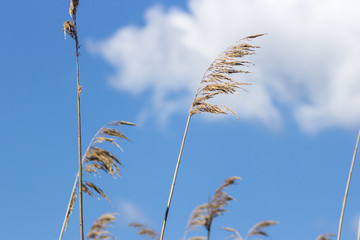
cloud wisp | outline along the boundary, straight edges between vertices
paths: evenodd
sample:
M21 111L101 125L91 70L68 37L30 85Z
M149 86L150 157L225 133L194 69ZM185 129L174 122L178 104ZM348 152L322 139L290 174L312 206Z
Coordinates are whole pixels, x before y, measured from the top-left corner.
M233 105L240 118L259 121L270 126L281 124L282 114L279 105L291 109L293 118L304 131L314 132L331 127L343 127L350 128L360 124L360 72L357 64L360 60L360 15L356 12L360 7L360 2L355 0L317 0L280 0L276 2L268 0L188 0L188 12L174 7L166 10L159 6L151 7L145 14L146 23L143 27L127 26L119 29L109 38L99 42L88 41L89 50L99 54L114 67L115 71L109 80L113 87L138 95L148 89L152 90L151 107L164 122L170 114L188 109L203 73L214 58L229 45L243 37L259 33L269 33L254 44L263 47L250 60L257 65L251 70L257 74L240 76L245 81L254 83L244 95L243 99L232 99L223 101L237 101Z
M150 222L149 220L141 211L135 204L129 201L121 201L118 206L119 206L119 211L121 218L121 222L125 225L129 225L127 224L134 223L149 224Z

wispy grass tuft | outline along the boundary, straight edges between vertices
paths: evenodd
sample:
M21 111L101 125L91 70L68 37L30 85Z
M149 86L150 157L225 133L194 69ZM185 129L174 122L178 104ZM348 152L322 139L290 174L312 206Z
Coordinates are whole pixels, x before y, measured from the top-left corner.
M97 219L92 226L87 236L87 240L91 240L110 239L116 239L116 237L112 236L109 231L106 231L106 230L115 220L115 214L111 214L107 213L108 214L104 214Z
M200 205L194 209L190 217L187 227L185 235L186 237L187 232L196 230L199 227L204 227L207 232L207 239L209 240L210 238L211 227L214 219L222 214L226 211L225 207L229 204L228 203L234 199L224 191L225 188L236 183L234 182L242 178L235 176L227 179L224 182L215 192L213 196L210 201L204 204Z
M251 63L248 61L241 60L246 56L255 54L255 50L259 46L251 45L248 42L256 38L263 36L265 34L259 34L246 37L236 42L220 54L211 64L206 71L202 78L196 93L194 100L190 106L189 113L181 145L170 191L166 209L160 237L160 240L163 240L167 219L173 194L176 180L181 158L186 137L191 117L196 114L200 113L225 114L231 113L237 115L230 107L224 106L220 106L207 102L211 99L218 95L239 94L237 90L245 90L243 87L250 84L249 83L237 81L232 78L232 75L241 73L246 74L250 73L247 68Z
M136 228L138 231L138 235L145 236L146 236L147 239L151 238L152 239L159 239L159 234L155 231L152 229L147 227L146 225L137 223L130 223L129 226Z
M250 229L245 239L247 239L253 236L263 236L268 237L268 235L264 230L266 227L274 225L279 223L280 222L269 220L265 220L267 221L263 221L256 224ZM233 228L227 227L225 227L221 228L232 233L232 235L227 238L229 238L235 240L243 240L243 238L237 230Z
M267 221L263 221L256 224L252 227L247 235L246 239L253 236L263 236L268 237L268 235L264 230L264 228L280 223L278 221L266 220Z

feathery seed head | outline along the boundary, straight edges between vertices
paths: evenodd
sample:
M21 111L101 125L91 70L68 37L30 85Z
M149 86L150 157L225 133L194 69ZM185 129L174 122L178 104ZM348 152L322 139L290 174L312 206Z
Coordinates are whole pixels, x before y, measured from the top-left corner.
M68 20L64 22L63 27L64 35L66 40L66 34L69 34L71 38L75 39L76 38L77 38L76 26L75 26L74 22Z
M240 67L247 67L252 64L247 61L239 60L246 56L255 54L255 49L260 47L244 43L244 41L249 41L253 39L265 35L263 34L257 34L242 39L231 46L221 53L210 65L203 76L191 107L190 114L191 116L195 114L205 112L217 114L224 114L231 113L236 115L232 109L224 106L220 107L217 105L208 103L207 101L217 95L222 94L238 94L237 89L246 90L241 86L245 85L249 85L249 83L235 81L231 76L231 74L242 73L246 74L251 72L244 70L238 68Z

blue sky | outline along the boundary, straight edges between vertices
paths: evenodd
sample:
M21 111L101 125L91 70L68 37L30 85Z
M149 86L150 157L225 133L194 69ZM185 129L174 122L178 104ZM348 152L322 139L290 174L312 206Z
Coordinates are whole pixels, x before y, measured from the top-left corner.
M119 239L142 238L126 225L133 221L141 222L160 231L172 177L187 117L187 112L203 73L214 58L229 45L250 34L268 33L253 43L262 47L250 59L256 65L250 69L256 74L237 77L241 80L254 83L240 97L217 99L218 103L232 106L239 115L239 119L229 116L195 115L191 121L166 232L166 239L180 239L183 235L191 210L205 201L226 178L237 175L244 179L227 190L235 199L228 207L229 212L214 221L212 239L224 239L229 235L219 228L225 226L236 228L244 236L255 223L264 220L278 220L281 224L267 229L272 239L315 239L320 234L330 232L336 233L345 186L360 122L360 87L358 66L360 49L359 2L352 0L311 0L271 1L265 0L109 1L103 2L91 1L80 1L78 12L78 32L81 44L80 72L82 100L83 145L86 146L99 128L110 121L123 120L136 123L138 127L122 127L122 131L133 142L119 142L125 152L115 152L126 168L121 168L122 178L113 179L107 176L87 178L102 187L114 204L113 209L104 199L84 198L86 232L98 216L107 212L118 212L117 221L111 230ZM0 157L1 161L0 180L2 184L0 228L0 239L54 239L58 237L77 169L76 78L74 42L63 37L62 25L68 18L69 1L52 1L46 5L41 2L17 1L5 1L0 10L1 102ZM359 210L360 193L357 187L360 183L359 165L355 167L343 229L343 239L355 239ZM77 204L63 239L75 239L79 236ZM198 232L188 236L202 235L206 233Z

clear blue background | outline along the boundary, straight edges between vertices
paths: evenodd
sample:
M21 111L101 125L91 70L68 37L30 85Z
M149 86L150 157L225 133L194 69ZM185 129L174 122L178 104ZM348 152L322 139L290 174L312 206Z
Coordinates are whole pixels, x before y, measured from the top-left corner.
M71 39L63 40L62 23L68 19L68 1L4 1L0 10L0 70L1 74L0 101L0 158L1 162L0 175L1 188L0 199L0 239L54 239L58 238L77 168L76 77L74 43ZM205 201L227 177L236 175L242 177L242 181L228 189L229 194L237 199L228 206L229 212L215 220L213 228L213 239L225 239L229 234L218 228L225 226L236 228L244 237L253 224L263 220L276 220L282 223L267 230L272 239L314 239L320 234L329 232L336 233L347 176L355 144L357 129L330 128L315 134L304 133L287 114L288 109L283 109L285 118L283 131L273 131L259 123L229 118L219 121L207 121L195 115L191 122L169 218L166 239L181 239L191 210ZM110 231L120 239L140 238L134 229L127 227L125 215L119 206L125 202L131 202L139 210L149 226L160 231L173 173L187 117L186 113L172 115L167 126L162 127L153 120L149 120L137 127L125 127L120 130L133 141L119 143L125 151L115 153L126 167L121 169L123 177L115 180L105 175L100 178L87 177L102 187L114 204L114 209L103 199L97 200L86 196L84 200L84 215L86 232L97 217L106 212L118 212L117 221ZM148 101L148 92L136 96L112 89L105 79L111 70L110 66L98 56L92 55L84 45L81 49L80 66L82 93L83 146L87 146L95 132L106 123L115 120L135 121L138 114ZM80 1L78 16L79 37L82 44L87 39L102 39L111 35L117 28L131 24L139 26L144 25L144 11L155 4L161 4L167 8L174 5L186 10L186 1L90 1ZM354 177L344 224L343 239L355 239L360 197L359 187L360 180L358 163L354 171ZM76 206L63 239L75 239L79 236L78 206Z

